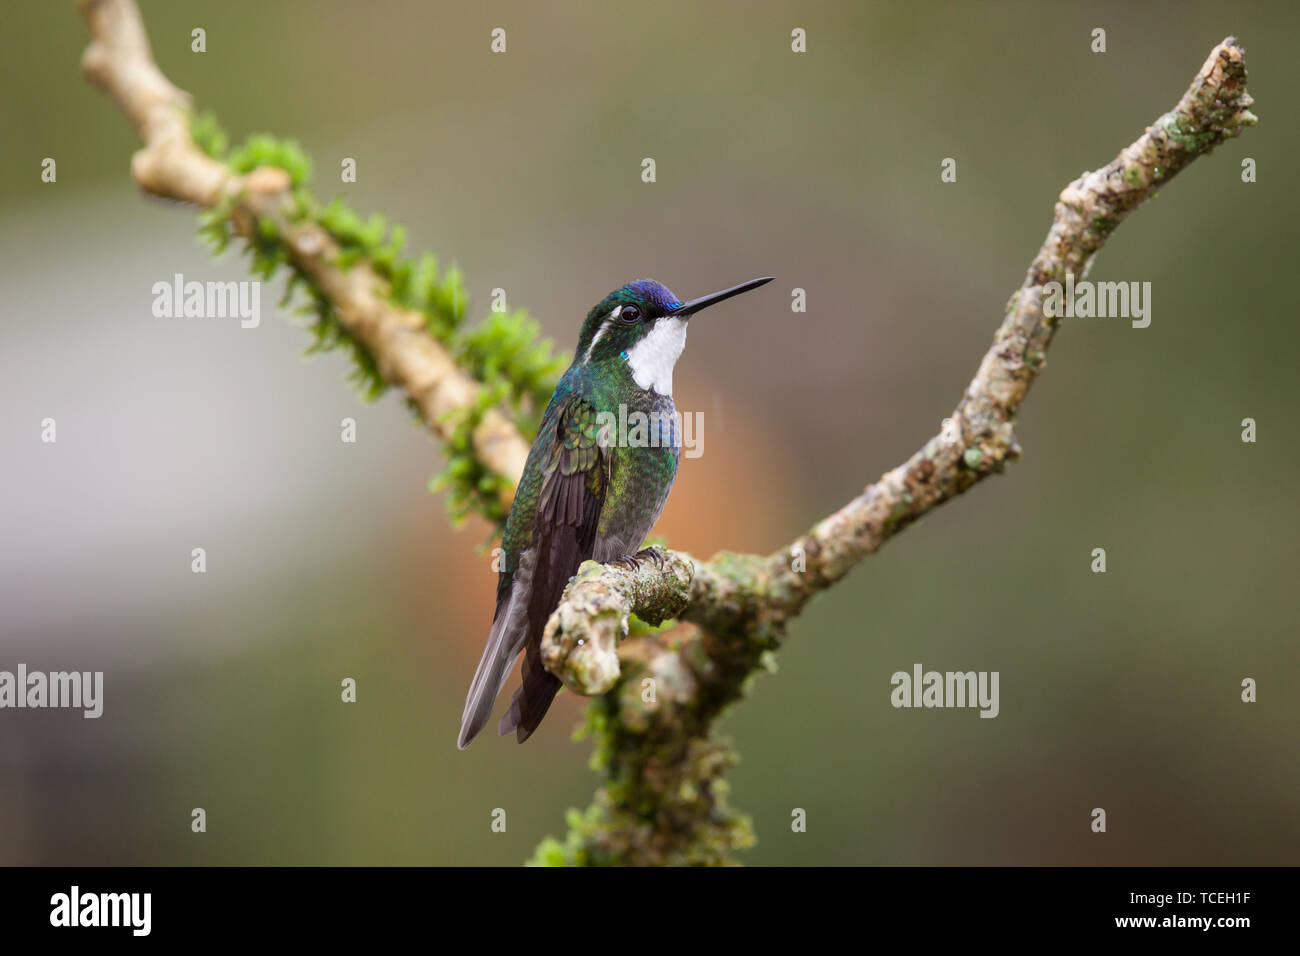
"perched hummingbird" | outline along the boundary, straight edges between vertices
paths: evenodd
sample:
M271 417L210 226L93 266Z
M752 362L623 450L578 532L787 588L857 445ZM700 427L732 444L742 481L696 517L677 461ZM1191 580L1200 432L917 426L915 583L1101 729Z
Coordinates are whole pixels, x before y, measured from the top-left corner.
M514 730L521 743L538 727L562 682L542 665L540 647L544 627L568 582L584 560L633 562L654 552L636 552L659 517L674 482L681 450L672 395L672 371L684 347L689 318L703 309L772 281L766 276L684 303L656 280L634 281L611 293L587 314L572 363L554 390L533 444L506 523L495 611L488 641L467 695L457 746L463 750L488 722L495 700L523 650L522 682L498 727L499 736ZM613 440L606 423L625 420L638 411L658 430L648 441Z

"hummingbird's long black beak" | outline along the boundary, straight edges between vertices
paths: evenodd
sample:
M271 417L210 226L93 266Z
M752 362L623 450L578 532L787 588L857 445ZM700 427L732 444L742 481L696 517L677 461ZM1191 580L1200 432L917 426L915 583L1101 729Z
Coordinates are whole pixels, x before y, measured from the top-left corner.
M751 280L721 291L717 292L683 303L668 313L670 315L688 317L708 307L735 296L759 287L771 281L775 277L764 277Z

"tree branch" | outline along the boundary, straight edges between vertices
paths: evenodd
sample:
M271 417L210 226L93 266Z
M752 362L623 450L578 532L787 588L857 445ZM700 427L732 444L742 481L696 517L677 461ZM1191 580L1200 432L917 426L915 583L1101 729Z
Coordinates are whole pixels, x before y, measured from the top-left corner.
M631 569L585 561L566 589L563 599L548 621L541 646L544 665L574 692L588 696L606 693L616 682L620 673L618 658L619 641L629 634L629 616L634 612L643 623L656 626L673 618L685 610L692 600L692 580L695 570L693 560L681 553L666 552L662 568L647 561Z
M136 183L145 193L210 209L225 208L236 234L250 240L258 236L277 238L286 249L289 265L328 299L344 329L369 352L385 382L403 389L429 428L443 441L451 440L457 415L476 407L483 386L459 368L447 350L425 331L425 315L389 302L389 284L365 259L342 267L339 244L321 224L299 218L289 174L266 165L242 176L201 150L191 136L191 97L170 83L156 66L139 12L132 0L81 0L81 10L93 37L81 60L85 79L112 95L133 123L145 145L132 157L131 172ZM474 454L485 467L506 479L501 485L501 503L508 508L530 446L507 416L491 407L483 413L471 436Z
M1074 181L1060 194L1051 230L1007 308L995 338L945 428L913 455L786 547L768 556L721 553L705 563L683 553L665 552L662 570L649 561L634 567L583 565L548 622L542 643L545 666L577 693L594 695L587 722L597 741L593 763L608 775L590 810L571 816L567 842L544 841L534 860L540 863L719 863L753 840L748 821L727 806L725 775L735 756L710 738L713 722L765 665L802 608L908 525L1019 457L1013 422L1060 324L1044 314L1045 285L1086 275L1090 262L1120 221L1194 159L1253 124L1243 50L1229 37L1215 48L1182 99L1109 164ZM390 279L365 255L344 264L337 235L303 212L289 172L267 164L240 175L195 143L189 97L170 83L156 67L133 0L80 0L93 39L81 62L86 78L115 97L145 142L131 164L134 181L150 194L220 211L238 236L278 242L288 263L333 311L345 332L366 350L385 381L404 389L432 431L446 442L454 440L453 416L479 407L484 389L427 330L426 314L391 302ZM506 415L492 407L478 416L469 449L480 464L500 477L500 501L507 507L528 453L528 443ZM631 615L651 624L680 619L684 624L664 630L631 630Z
M1014 432L1015 415L1040 371L1060 320L1044 314L1045 285L1083 276L1108 236L1127 215L1196 158L1257 122L1246 86L1244 52L1231 36L1215 47L1182 99L1104 168L1082 175L1061 192L1049 234L1007 306L1005 318L947 426L917 452L781 551L765 556L721 554L705 564L682 554L668 555L673 583L691 566L689 606L671 612L696 626L625 640L620 648L621 683L606 645L628 613L662 615L665 593L647 580L652 570L608 568L598 577L575 577L550 621L543 642L547 667L580 694L613 691L599 713L598 761L609 768L611 779L586 817L574 821L566 846L550 841L539 848L537 862L724 862L729 851L750 841L746 822L731 812L716 787L729 760L707 741L712 723L783 639L785 626L818 593L837 583L859 562L913 522L1002 468L1022 453ZM676 791L684 786L718 795L683 805ZM645 701L645 680L672 689L666 700ZM599 652L576 642L573 634L599 641ZM599 676L583 690L589 673Z

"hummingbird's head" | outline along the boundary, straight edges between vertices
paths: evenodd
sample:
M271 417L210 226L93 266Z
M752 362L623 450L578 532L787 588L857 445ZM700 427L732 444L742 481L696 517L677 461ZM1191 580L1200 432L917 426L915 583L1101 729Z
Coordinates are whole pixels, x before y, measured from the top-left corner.
M671 396L673 368L684 347L688 322L691 316L707 307L771 281L771 277L757 279L687 302L682 302L665 286L655 280L640 280L629 283L611 293L590 311L584 322L573 364L584 365L616 361L626 362L638 386Z

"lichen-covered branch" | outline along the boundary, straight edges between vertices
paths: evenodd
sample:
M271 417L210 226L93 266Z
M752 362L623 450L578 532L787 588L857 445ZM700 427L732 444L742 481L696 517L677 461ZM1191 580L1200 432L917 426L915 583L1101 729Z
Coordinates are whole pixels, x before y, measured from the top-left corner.
M645 583L646 570L605 569L598 590L586 581L575 581L552 618L547 636L600 633L603 650L597 655L572 641L556 641L548 649L547 667L582 693L582 683L569 676L576 669L598 670L594 691L614 690L592 705L593 728L598 732L596 761L610 776L586 815L572 815L567 843L548 841L539 848L535 863L720 863L751 839L746 823L726 806L723 773L732 760L723 747L710 741L711 724L742 692L747 680L769 662L789 623L815 594L828 589L905 527L1013 461L1022 452L1014 432L1015 415L1041 369L1060 320L1044 314L1045 285L1085 276L1093 257L1120 221L1189 163L1256 122L1246 84L1244 52L1231 36L1215 47L1182 99L1106 166L1081 176L1061 192L1049 234L1008 305L992 344L946 426L911 457L781 551L765 556L722 554L705 563L670 553L670 568L692 565L690 604L674 614L689 624L671 631L629 638L619 647L620 678L607 651L615 614L658 612L662 596Z
M1093 257L1119 222L1193 160L1254 123L1242 49L1230 37L1216 47L1181 100L1106 166L1081 176L1061 192L1050 229L976 373L944 428L913 455L788 546L767 556L720 553L706 563L673 551L634 566L583 564L548 623L543 639L544 665L578 693L593 695L587 729L597 738L593 764L607 776L588 812L571 812L566 842L545 841L534 863L725 863L753 840L748 821L727 806L725 774L736 756L710 736L717 717L772 660L789 623L806 605L909 524L1002 468L1021 454L1013 423L1060 323L1043 310L1047 284L1085 276ZM334 204L322 208L300 187L306 159L255 139L238 155L224 156L216 135L191 113L189 98L158 71L133 0L80 0L93 39L81 62L86 78L115 97L145 142L132 159L132 175L144 192L210 209L219 246L228 231L246 241L264 275L284 263L307 288L318 314L317 336L348 339L365 376L402 388L430 428L457 454L464 447L460 481L491 519L502 520L529 451L524 434L494 403L503 392L545 402L550 357L534 350L535 328L524 322L493 325L448 347L448 328L459 321L458 284L437 285L433 263L397 263L400 236L383 243L384 223L366 224Z
M1044 286L1065 280L1067 272L1081 279L1108 236L1128 214L1193 160L1256 122L1247 90L1244 51L1229 37L1216 47L1175 109L1165 114L1106 166L1081 176L1063 190L1056 204L1053 223L1022 284L1008 302L1005 317L948 424L915 454L784 549L747 568L761 596L749 600L750 591L737 593L734 580L705 566L697 571L689 620L717 628L744 626L758 617L771 624L796 615L810 597L834 584L861 560L915 520L1003 468L1022 453L1014 432L1015 415L1040 371L1060 320L1043 315Z
M131 0L80 0L92 39L81 60L85 78L113 96L132 122L145 145L132 157L131 173L138 186L149 194L221 211L237 235L251 242L276 242L288 264L327 303L341 328L362 347L383 381L402 389L432 431L442 440L451 441L462 414L479 407L483 385L462 370L447 349L426 331L426 315L391 301L391 282L366 258L343 264L340 243L318 220L303 214L303 202L286 170L264 165L241 175L200 148L193 136L190 97L171 83L156 66L138 9ZM508 507L530 446L507 415L490 406L477 413L470 440L474 454L486 469L504 479L495 484L503 507Z
M618 655L619 641L629 634L630 618L634 608L637 618L654 627L680 614L690 602L694 564L688 555L666 552L662 566L645 561L634 567L604 566L592 561L585 561L566 589L562 601L549 620L541 642L544 665L576 693L590 696L604 693L612 687L620 675Z

